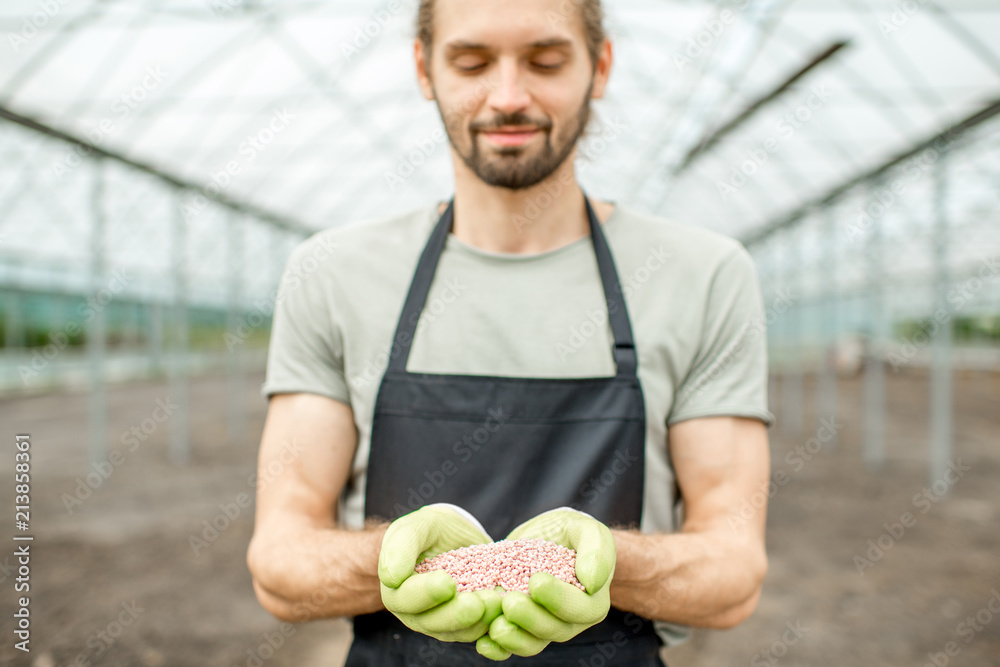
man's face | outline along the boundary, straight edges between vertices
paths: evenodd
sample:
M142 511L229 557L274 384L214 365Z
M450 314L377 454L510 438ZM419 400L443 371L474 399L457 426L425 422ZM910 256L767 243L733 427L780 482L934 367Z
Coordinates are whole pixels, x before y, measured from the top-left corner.
M561 0L437 0L435 5L434 40L427 81L422 81L426 96L436 99L451 145L467 167L488 185L517 190L537 185L554 173L571 155L588 122L595 79L586 47L579 7ZM423 56L418 43L417 54Z

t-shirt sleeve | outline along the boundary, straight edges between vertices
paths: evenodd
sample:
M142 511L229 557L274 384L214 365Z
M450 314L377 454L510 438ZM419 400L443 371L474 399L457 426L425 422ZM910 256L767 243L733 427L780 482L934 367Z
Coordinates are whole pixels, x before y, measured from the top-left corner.
M708 288L703 326L699 344L691 367L675 394L675 400L667 420L667 425L693 418L715 416L737 416L758 418L770 427L775 417L768 411L766 321L758 278L752 258L741 244L718 267Z
M261 388L261 395L267 398L276 393L311 393L321 395L350 404L350 395L344 371L343 341L332 303L333 287L328 272L314 270L317 257L322 251L322 246L308 239L295 249L287 262L276 298L266 369L265 381Z

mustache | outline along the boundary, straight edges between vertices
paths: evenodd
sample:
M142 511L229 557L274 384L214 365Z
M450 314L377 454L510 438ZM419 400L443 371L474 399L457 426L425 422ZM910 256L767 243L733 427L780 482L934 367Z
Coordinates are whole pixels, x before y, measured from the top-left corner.
M534 120L523 114L512 114L498 117L490 121L475 121L469 124L469 129L473 131L483 131L496 130L506 126L528 126L535 127L541 130L549 130L552 126L552 121L545 119Z

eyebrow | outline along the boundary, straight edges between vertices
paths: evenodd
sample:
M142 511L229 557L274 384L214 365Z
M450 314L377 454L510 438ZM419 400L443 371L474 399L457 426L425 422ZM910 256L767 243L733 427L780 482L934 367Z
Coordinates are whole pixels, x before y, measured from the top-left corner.
M445 50L450 53L460 51L487 51L491 49L488 45L462 40L456 40L445 45ZM535 41L527 46L531 49L566 48L572 46L572 42L568 39L555 37L547 39Z

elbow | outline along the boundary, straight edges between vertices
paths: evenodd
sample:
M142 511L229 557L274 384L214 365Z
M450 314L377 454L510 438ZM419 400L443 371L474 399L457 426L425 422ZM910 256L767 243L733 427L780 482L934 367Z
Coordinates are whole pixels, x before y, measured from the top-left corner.
M296 605L273 592L273 574L269 568L269 564L274 560L267 554L262 542L256 535L251 541L247 551L247 565L252 578L252 584L257 600L265 610L281 621L295 623L308 620L308 612L300 605Z
M258 601L264 609L277 619L284 622L292 623L296 623L309 620L308 615L304 610L289 602L274 595L262 587L258 580L253 579L253 587Z
M757 607L762 594L763 585L768 569L768 563L766 554L763 549L749 558L750 565L748 569L749 577L745 595L741 601L709 619L705 627L722 630L734 628L750 618Z
M254 587L255 591L259 589L263 591L263 582L268 581L269 577L267 566L272 559L264 552L265 548L264 543L259 536L255 534L251 540L247 550L246 559L247 566L253 580Z
M759 601L762 592L758 589L751 597L736 606L732 607L721 613L714 616L705 623L704 627L711 629L724 630L731 629L741 624L751 616L755 610Z

